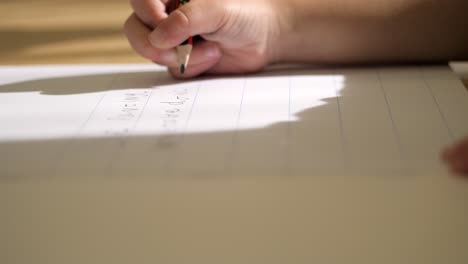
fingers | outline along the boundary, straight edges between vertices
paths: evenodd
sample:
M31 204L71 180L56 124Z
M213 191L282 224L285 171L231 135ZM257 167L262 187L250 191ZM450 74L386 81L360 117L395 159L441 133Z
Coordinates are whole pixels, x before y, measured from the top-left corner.
M197 76L209 69L218 63L222 55L221 51L217 44L212 42L202 42L195 45L192 51L186 73L183 75L177 72L180 66L177 62L177 54L174 48L166 50L158 49L154 47L149 43L148 38L150 31L139 19L135 14L130 16L125 24L124 29L130 44L135 51L142 56L158 64L174 68L171 72L176 78L188 78Z
M181 74L177 60L176 46L183 42L191 36L215 32L221 24L222 14L214 6L218 5L217 2L197 1L195 5L191 3L184 5L167 16L166 9L170 0L131 0L131 4L135 11L129 18L125 24L125 32L133 49L142 56L156 63L170 67L169 70L176 78L191 78L208 71L218 64L221 59L222 54L218 45L212 42L206 42L196 43L193 49L185 74ZM157 28L152 32L150 31L154 28Z
M192 78L200 75L207 72L218 64L221 59L222 55L220 48L215 43L211 42L204 42L195 46L192 52L190 60L188 65L184 74L181 74L180 69L180 65L177 65L169 67L169 72L175 77L181 79Z
M134 11L139 18L144 24L153 29L163 20L167 17L167 5L170 0L130 0L130 3Z
M176 46L183 42L191 36L206 34L216 32L221 27L224 15L223 10L218 6L219 1L210 2L206 1L194 1L183 6L172 12L166 19L162 21L149 37L150 43L154 46L161 49L168 49Z
M468 174L468 139L466 139L466 140L444 151L443 156L444 161L447 162L450 167L457 173Z
M142 56L159 64L164 65L169 65L174 64L177 59L177 57L175 49L164 50L156 49L150 44L148 40L148 36L151 32L139 19L135 14L132 14L126 22L124 26L124 30L130 44L135 51Z

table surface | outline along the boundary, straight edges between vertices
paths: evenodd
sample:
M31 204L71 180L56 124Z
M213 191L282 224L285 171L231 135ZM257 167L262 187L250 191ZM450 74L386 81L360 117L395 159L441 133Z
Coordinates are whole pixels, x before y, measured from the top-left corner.
M411 177L398 179L338 178L326 179L318 177L311 179L300 178L184 179L56 179L0 182L0 207L4 213L0 219L0 262L5 263L274 263L344 263L465 263L468 257L466 246L468 238L466 202L468 198L467 182L454 178ZM131 10L127 0L2 0L0 4L0 65L46 64L147 63L131 50L122 32L122 25ZM461 63L453 66L468 85L468 65Z
M0 64L57 64L68 63L72 64L79 63L145 63L146 61L135 54L130 48L122 31L122 25L131 12L128 0L81 0L77 1L65 0L18 0L8 1L0 1L0 35L2 40L0 44Z

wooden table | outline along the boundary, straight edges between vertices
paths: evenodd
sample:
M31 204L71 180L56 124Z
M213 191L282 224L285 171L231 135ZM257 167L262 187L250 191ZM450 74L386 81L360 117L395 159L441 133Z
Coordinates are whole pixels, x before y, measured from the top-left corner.
M8 0L0 2L0 64L64 64L87 63L145 63L146 61L135 54L130 48L122 31L123 23L131 12L130 6L127 0L81 0L77 1L65 0Z
M0 263L17 263L310 263L311 258L320 263L466 263L466 242L455 245L434 240L433 250L420 246L433 236L447 238L462 236L459 240L466 241L467 230L453 228L451 233L443 229L431 230L431 224L447 221L463 226L464 212L454 213L467 202L466 183L452 178L445 181L416 177L408 179L323 179L318 178L226 179L93 179L79 178L0 182L0 207L5 215L0 214ZM127 0L1 0L0 5L0 65L46 64L147 63L131 50L122 32L122 25L131 11ZM448 215L432 214L429 209L419 213L421 204L438 208L447 208ZM455 68L468 85L468 64L456 64ZM460 195L457 205L444 191L450 187ZM460 259L444 259L440 251ZM324 238L318 243L312 243L317 238Z

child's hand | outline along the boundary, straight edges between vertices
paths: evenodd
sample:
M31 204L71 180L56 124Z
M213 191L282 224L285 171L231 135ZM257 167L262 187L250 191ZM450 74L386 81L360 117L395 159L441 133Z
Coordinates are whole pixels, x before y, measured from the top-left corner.
M257 71L269 64L277 62L330 64L353 64L383 62L418 62L464 60L468 55L468 41L466 12L468 5L466 0L437 1L429 0L405 1L384 0L380 1L354 0L194 0L168 15L175 0L130 0L135 12L125 24L125 31L133 48L143 56L159 64L169 66L171 73L178 77L193 77L203 73L240 73ZM185 75L180 75L176 61L175 47L191 36L201 35L207 41L196 43Z
M462 174L468 174L468 138L465 139L465 140L456 145L445 150L443 154L443 158L448 164L452 169L454 172Z
M282 14L279 4L286 1L270 0L195 0L168 14L172 0L130 0L134 11L125 24L125 31L131 45L140 55L156 63L167 66L173 75L180 78L189 78L205 73L240 73L256 71L279 59L280 43L280 36L287 23ZM200 35L205 41L195 43L187 69L184 75L180 75L175 47L190 37Z

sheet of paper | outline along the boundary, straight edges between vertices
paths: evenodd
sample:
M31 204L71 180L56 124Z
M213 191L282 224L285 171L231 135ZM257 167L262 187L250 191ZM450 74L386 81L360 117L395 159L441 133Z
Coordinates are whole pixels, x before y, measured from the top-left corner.
M224 77L209 77L185 81L174 80L161 69L152 65L75 66L0 67L0 175L9 177L26 176L79 176L83 175L112 176L158 176L187 175L191 176L302 175L381 173L409 174L415 171L446 173L445 168L439 159L441 149L468 134L468 91L447 66L417 67L350 68L325 70L305 68L276 69L253 75Z

